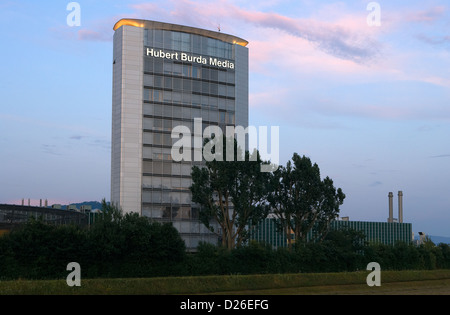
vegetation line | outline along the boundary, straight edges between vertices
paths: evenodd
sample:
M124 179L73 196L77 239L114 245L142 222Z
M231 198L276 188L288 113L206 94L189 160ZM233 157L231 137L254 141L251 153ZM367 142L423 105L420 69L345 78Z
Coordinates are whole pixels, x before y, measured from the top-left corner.
M335 286L353 284L366 284L366 278L370 271L360 271L356 272L320 273L296 274L237 275L181 277L99 279L82 279L80 287L69 287L64 280L26 280L0 281L0 295L56 295L60 294L101 295L155 295L194 294L205 294L217 292L274 289L320 286ZM382 283L417 281L450 279L450 270L408 270L406 271L382 271L381 276Z

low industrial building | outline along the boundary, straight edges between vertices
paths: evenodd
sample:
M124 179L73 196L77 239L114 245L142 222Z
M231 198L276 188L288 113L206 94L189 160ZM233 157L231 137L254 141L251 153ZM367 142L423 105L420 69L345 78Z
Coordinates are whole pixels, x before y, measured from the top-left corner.
M377 243L389 245L393 245L399 241L407 243L413 242L412 223L403 223L403 191L398 191L398 218L393 218L393 193L389 191L389 216L386 222L350 221L348 217L344 217L330 222L329 230L331 231L348 229L363 232L365 236L365 241L369 243ZM272 215L256 225L252 231L250 239L253 240L270 244L275 248L288 246L288 241L285 233L279 230L277 226L277 218ZM311 230L307 236L307 241L313 239Z

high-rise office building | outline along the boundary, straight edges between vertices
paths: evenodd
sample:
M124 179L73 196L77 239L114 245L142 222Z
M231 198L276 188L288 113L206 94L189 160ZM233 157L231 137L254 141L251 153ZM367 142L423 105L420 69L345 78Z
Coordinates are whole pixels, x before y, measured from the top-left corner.
M188 248L195 248L200 241L215 242L216 236L208 231L198 219L198 208L191 200L190 187L192 165L204 163L195 158L180 161L172 159L171 150L173 145L178 139L170 137L175 126L185 126L194 132L194 122L202 121L202 130L207 126L220 126L224 132L227 125L248 127L248 42L238 37L219 32L179 25L137 19L122 19L114 25L113 72L111 201L122 208L123 212L134 212L164 222L172 222L185 241Z

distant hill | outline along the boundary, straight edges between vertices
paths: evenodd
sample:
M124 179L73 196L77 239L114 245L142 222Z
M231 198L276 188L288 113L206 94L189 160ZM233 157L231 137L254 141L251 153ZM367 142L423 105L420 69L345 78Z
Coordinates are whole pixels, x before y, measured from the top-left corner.
M97 209L102 209L102 205L101 202L95 201L84 201L86 202L76 203L71 203L71 205L75 205L79 210L81 207L86 205L91 206L92 210ZM67 206L69 205L62 205L62 209L67 209Z

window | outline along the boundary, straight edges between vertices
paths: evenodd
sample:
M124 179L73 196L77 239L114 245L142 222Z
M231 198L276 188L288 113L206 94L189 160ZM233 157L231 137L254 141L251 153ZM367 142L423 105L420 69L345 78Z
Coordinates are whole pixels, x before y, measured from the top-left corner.
M190 105L192 100L192 95L190 91L186 92L183 92L182 95L182 103L188 105Z
M164 105L162 106L163 108L163 116L170 117L172 117L172 106L170 105Z
M233 86L228 86L227 91L227 96L230 97L235 97L235 87Z
M181 163L173 163L171 164L172 170L172 175L181 175Z
M177 106L173 106L173 117L176 118L182 118L182 112L181 107Z
M182 66L183 65L179 64L174 63L173 66L173 75L177 75L181 76L182 72Z
M163 86L163 77L161 76L154 76L154 87L162 88Z
M170 134L156 134L155 132L155 136L154 140L159 139L157 140L161 142L160 143L156 143L156 140L155 143L156 145L161 144L159 145L170 146L172 145L172 141L171 136Z
M171 163L169 162L163 162L163 174L166 175L170 175L172 174L171 169L172 171ZM170 187L170 182L166 182L166 187Z
M158 133L154 133L153 136L153 144L158 145L162 145L162 134Z
M162 48L163 48L163 31L161 30L154 30L153 36L154 42L155 47Z
M154 120L153 118L154 124L154 125L153 129L156 130L162 130L162 119L155 118Z
M148 161L144 161L143 164L143 173L152 173L152 163L154 162Z
M172 121L167 119L164 119L163 122L163 130L167 131L171 131L172 129Z
M182 79L178 78L173 78L173 89L176 90L182 90Z
M201 110L198 108L192 108L192 117L194 118L201 117Z
M199 66L195 66L195 64L192 68L192 78L195 78L200 79L201 77L201 68Z
M164 91L163 94L163 101L167 103L171 103L172 101L173 96L173 92L169 91Z
M218 81L223 82L227 82L227 72L225 71L218 71Z
M149 72L153 72L154 70L154 68L153 59L149 58L145 58L144 63L144 71Z
M202 88L201 83L200 81L193 81L192 84L192 91L197 93L201 93L202 92Z
M173 177L170 178L171 184L172 189L177 189L177 190L181 189L181 178Z
M163 172L162 173L163 167L163 162L157 161L152 162L153 164L153 173L156 174L162 174Z
M192 87L192 84L190 79L183 79L182 82L182 89L186 91L190 91Z
M178 192L170 192L169 195L169 202L177 204L181 203L180 202L180 193ZM173 207L172 208L173 210Z
M142 193L142 201L145 202L149 202L147 203L151 202L152 198L152 192L150 191L144 190Z
M163 107L162 105L154 104L153 107L154 111L154 115L157 116L162 116L163 112Z
M219 84L218 87L218 92L217 94L221 96L226 96L227 90L227 86L222 84Z
M143 114L146 115L153 115L153 104L149 104L145 103L143 105ZM145 96L144 99L145 101Z
M203 108L202 111L202 119L205 121L209 121L209 110L207 108Z
M191 118L191 108L187 107L183 107L182 110L182 117L185 118L189 118L187 119Z
M153 118L144 118L143 121L143 129L147 129L149 130L153 129Z
M143 80L144 85L147 86L153 86L154 84L154 77L153 75L149 75L145 74Z
M227 83L234 84L235 82L235 73L231 71L227 71Z
M203 80L207 80L211 79L209 77L209 69L207 68L202 68L201 71L202 69L202 73L201 77Z
M229 124L234 124L234 113L230 112L227 112L227 119L226 123Z
M172 78L170 77L164 77L164 88L168 89L172 89Z
M219 122L222 123L226 123L226 112L224 111L219 111Z
M151 159L153 155L153 151L151 150L154 148L148 147L143 147L143 158L146 159Z
M191 185L192 183L190 179L182 178L181 181L181 187L185 189L188 189Z
M183 76L188 77L192 77L192 66L190 65L185 65L187 64L183 65Z
M191 170L192 166L191 164L181 164L181 175L188 176L192 175L191 174Z
M163 61L162 59L158 59L152 58L154 59L153 62L153 71L156 73L161 73L162 75L163 71Z
M197 94L193 94L192 97L192 105L200 106L201 104L201 96Z
M210 86L210 93L216 95L218 94L218 84L214 83L211 83Z
M163 68L164 66L164 74L168 74L171 75L173 70L173 64L170 62L165 62Z
M153 135L152 133L144 132L143 135L143 143L146 144L152 145L153 143Z
M163 100L163 91L155 90L153 90L153 96L151 100L153 101L162 102Z

